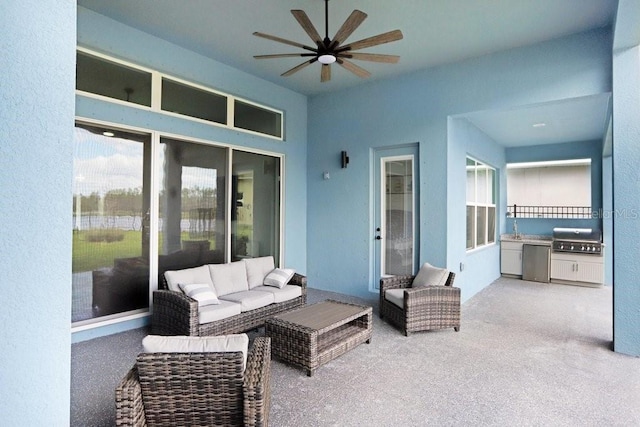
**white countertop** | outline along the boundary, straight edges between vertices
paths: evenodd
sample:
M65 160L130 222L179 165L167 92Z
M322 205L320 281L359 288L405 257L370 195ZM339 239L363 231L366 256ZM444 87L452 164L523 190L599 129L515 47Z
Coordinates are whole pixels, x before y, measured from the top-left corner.
M500 241L516 242L520 242L524 244L535 244L540 245L551 246L552 238L551 236L541 235L534 235L518 234L517 239L514 234L502 234L500 237Z

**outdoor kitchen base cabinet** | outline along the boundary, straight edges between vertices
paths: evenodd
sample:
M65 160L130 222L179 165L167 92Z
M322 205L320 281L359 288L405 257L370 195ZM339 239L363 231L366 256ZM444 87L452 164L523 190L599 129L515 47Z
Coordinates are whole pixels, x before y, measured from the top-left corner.
M592 255L582 255L559 253L553 253L551 256L551 264L550 273L552 281L567 282L573 284L603 285L604 281L604 265L602 256Z
M503 274L515 276L522 276L523 270L522 256L523 250L523 244L520 242L503 242L501 244L501 273Z

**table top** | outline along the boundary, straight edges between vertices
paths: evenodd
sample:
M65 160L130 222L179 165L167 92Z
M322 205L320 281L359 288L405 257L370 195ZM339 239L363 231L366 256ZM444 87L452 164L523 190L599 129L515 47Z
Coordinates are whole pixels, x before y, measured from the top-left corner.
M337 323L343 322L348 319L356 318L363 315L372 310L371 307L362 306L330 300L325 301L303 307L290 312L275 316L274 319L278 319L316 330L321 330Z

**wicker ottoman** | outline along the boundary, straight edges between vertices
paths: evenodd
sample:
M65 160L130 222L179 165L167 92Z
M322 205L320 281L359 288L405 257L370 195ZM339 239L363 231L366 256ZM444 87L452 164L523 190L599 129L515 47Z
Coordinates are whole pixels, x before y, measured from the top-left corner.
M283 361L303 368L310 377L318 367L332 360L364 342L370 343L372 331L372 308L330 300L328 300L282 314L268 319L265 324L265 334L271 338L273 356Z

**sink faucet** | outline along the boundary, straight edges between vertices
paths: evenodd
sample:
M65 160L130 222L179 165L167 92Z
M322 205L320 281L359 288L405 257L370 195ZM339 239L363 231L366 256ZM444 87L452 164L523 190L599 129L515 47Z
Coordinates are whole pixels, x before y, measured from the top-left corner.
M513 227L514 238L517 239L519 238L517 222L514 218Z

